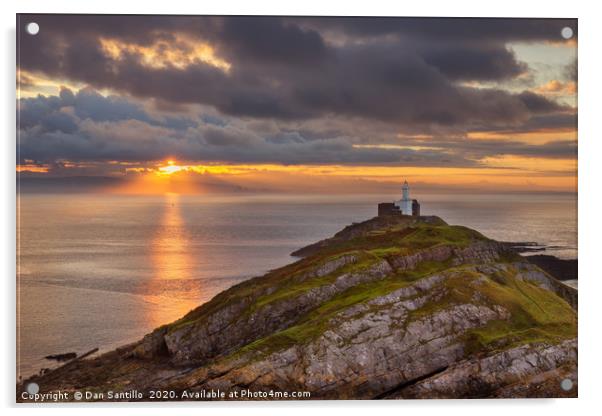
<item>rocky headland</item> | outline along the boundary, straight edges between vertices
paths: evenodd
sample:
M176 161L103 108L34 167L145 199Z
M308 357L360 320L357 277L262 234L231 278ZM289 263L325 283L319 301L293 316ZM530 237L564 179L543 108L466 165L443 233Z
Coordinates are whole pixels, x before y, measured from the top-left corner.
M158 328L139 341L94 358L76 359L61 367L30 378L17 386L17 401L28 384L35 381L42 391L173 391L179 397L183 392L222 391L309 391L312 399L476 398L493 397L577 397L577 292L504 244L496 242L467 227L449 225L437 217L379 217L347 227L332 237L294 252L301 260L230 288L173 323ZM560 386L562 380L571 379L573 386L566 392Z

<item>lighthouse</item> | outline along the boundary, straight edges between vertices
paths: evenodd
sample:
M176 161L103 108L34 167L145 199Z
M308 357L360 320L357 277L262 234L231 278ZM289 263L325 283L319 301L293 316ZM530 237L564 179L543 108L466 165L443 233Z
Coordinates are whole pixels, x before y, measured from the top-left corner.
M402 198L394 202L384 202L378 204L378 217L384 217L400 215L405 215L419 217L420 215L420 203L415 199L410 199L410 188L406 179L402 186Z
M402 198L394 203L400 210L403 215L413 215L412 205L413 201L410 197L410 189L407 180L405 180L402 187Z

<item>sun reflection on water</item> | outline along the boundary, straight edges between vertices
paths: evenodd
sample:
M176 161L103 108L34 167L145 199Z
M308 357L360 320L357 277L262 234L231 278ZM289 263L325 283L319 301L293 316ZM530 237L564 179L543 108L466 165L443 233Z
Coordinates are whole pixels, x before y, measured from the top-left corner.
M152 286L149 291L153 295L146 295L144 300L154 305L147 312L147 318L153 326L159 326L174 321L199 305L199 290L192 279L193 263L188 248L189 241L185 224L182 217L180 195L168 192L165 196L164 212L156 234L151 243L151 258L154 276L148 283Z

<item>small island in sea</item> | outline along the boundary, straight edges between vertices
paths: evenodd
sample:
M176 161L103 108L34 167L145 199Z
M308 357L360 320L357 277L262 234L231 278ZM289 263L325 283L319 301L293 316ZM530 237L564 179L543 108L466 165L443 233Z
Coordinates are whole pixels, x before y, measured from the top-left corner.
M146 400L156 391L170 392L164 399L230 400L269 399L371 399L577 397L577 292L517 252L511 244L495 241L468 227L450 225L437 216L419 216L419 202L409 199L409 187L405 183L402 201L380 204L378 217L350 225L331 237L295 251L296 262L231 287L174 322L155 329L139 341L93 358L78 357L55 369L42 372L18 384L17 401L30 384L36 382L41 392L88 392L88 400ZM570 389L561 387L569 379Z

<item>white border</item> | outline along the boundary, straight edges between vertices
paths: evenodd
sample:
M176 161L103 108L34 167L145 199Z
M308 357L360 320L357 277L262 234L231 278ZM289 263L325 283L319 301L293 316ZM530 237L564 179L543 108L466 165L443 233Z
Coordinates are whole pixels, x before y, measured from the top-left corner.
M21 0L15 5L0 2L3 31L2 100L4 107L1 113L4 132L2 139L2 210L1 214L3 246L0 250L4 272L2 276L3 290L2 310L5 333L0 343L2 371L0 391L3 406L11 407L9 414L20 410L14 408L15 262L15 12L43 13L243 14L314 15L360 15L514 17L564 17L579 18L579 230L580 289L579 399L555 400L424 401L376 403L371 402L245 403L196 403L189 406L171 403L144 405L86 405L86 414L106 414L109 409L116 414L131 414L134 407L142 407L145 415L164 415L170 407L176 407L178 414L226 413L263 416L267 412L306 415L310 413L343 412L347 415L363 415L372 411L400 414L484 415L505 415L529 411L555 415L577 414L599 405L597 388L602 369L599 351L602 341L600 331L601 279L598 242L601 237L602 207L598 179L602 180L600 109L599 102L602 97L600 86L601 61L599 49L602 33L599 9L593 1L560 1L530 2L522 0L474 1L467 0L398 2L375 0L353 3L348 0L305 0L290 2L261 0L247 1L222 0L216 2L168 0L164 1L125 2L121 0L104 0L98 3L73 0ZM80 414L82 409L67 405L45 406L44 411L49 414ZM35 407L19 407L28 412Z

